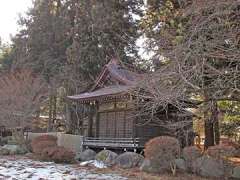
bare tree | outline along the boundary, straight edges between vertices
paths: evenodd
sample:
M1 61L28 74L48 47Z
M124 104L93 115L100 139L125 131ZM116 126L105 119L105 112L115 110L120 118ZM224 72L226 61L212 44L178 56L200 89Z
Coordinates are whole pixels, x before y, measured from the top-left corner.
M155 53L157 57L162 57L161 66L151 75L147 77L140 87L146 89L149 94L139 94L143 96L150 96L151 101L144 105L146 109L153 111L160 105L165 107L169 102L180 109L184 109L186 102L190 99L196 99L202 102L201 109L204 115L205 125L206 147L210 146L219 141L219 137L214 140L214 136L220 136L213 131L218 128L217 117L217 101L240 101L240 62L239 58L240 54L240 43L239 39L240 31L239 10L240 2L236 0L230 0L226 1L222 0L196 0L194 1L187 1L180 6L176 6L172 1L166 1L166 4L162 3L155 18L150 18L155 15L153 12L147 22L154 23L150 28L154 29L150 32L149 45Z
M25 127L31 125L31 121L34 115L46 101L48 93L48 87L44 80L40 76L34 75L31 71L27 70L22 70L17 72L12 72L2 76L0 79L0 121L1 125L14 129L18 127Z

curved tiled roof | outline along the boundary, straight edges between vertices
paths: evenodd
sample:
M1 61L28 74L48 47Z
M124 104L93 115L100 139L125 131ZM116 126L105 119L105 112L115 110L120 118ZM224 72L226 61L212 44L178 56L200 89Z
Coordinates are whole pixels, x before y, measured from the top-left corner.
M126 94L131 88L133 88L141 77L141 75L137 73L128 70L122 67L117 59L113 59L106 65L105 65L97 80L95 84L90 90L91 91L87 92L77 95L72 96L68 96L69 99L74 100L87 101L91 100L95 100L99 98L110 96L114 96L122 94ZM115 85L108 86L104 86L104 82L108 81L108 77L110 77L119 82Z
M132 86L114 85L113 86L109 86L104 88L101 88L95 91L91 92L87 92L77 95L72 96L68 96L69 99L74 100L82 100L80 101L95 100L97 98L102 98L106 96L109 96L122 95L124 94L132 88Z

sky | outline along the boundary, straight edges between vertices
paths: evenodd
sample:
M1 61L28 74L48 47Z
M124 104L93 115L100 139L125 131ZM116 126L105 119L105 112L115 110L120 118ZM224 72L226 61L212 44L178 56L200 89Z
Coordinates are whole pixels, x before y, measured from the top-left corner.
M17 20L18 20L18 16L21 12L21 14L27 11L27 10L30 6L31 8L32 0L0 0L0 36L4 43L5 42L10 42L10 36L11 34L14 35L17 33L18 29Z

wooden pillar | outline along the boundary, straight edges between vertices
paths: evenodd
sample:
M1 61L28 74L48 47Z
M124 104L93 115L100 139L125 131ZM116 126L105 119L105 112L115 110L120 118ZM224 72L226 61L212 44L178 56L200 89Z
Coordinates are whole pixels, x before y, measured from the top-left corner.
M56 123L55 125L57 118L57 97L55 94L53 97L53 101L52 104L53 102L52 116L52 124L53 122L52 129L55 131L57 131L56 127Z
M49 113L47 128L47 132L51 132L52 130L52 129L53 121L52 123L53 119L52 115L53 109L53 105L52 107L53 103L53 95L50 95L49 98L49 110L48 115Z
M89 137L93 137L93 130L92 132L93 126L93 119L95 111L94 109L95 109L93 104L90 104L89 111L88 126L88 135Z
M122 126L124 126L124 130L123 135L125 139L126 135L126 109L124 112L124 123L123 121L124 125Z
M136 138L136 124L137 120L136 122L136 116L132 113L131 112L131 116L133 116L132 127L133 130L132 135L133 138Z
M99 122L100 118L99 120L100 116L99 118L99 111L98 113L99 109L99 104L100 103L96 102L96 137L99 137L99 127L100 129L99 124L100 124Z

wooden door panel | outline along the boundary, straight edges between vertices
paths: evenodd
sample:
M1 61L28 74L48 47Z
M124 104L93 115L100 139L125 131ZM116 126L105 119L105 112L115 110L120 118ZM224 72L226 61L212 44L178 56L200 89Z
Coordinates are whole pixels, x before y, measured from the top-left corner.
M134 116L132 112L130 111L126 111L126 115L124 116L126 116L125 121L125 137L128 138L133 137L133 124Z
M99 113L99 137L103 137L120 138L128 138L133 137L133 128L134 116L132 112L130 111L118 111L114 112L103 112Z
M119 138L124 138L125 130L125 112L123 111L120 111L116 112L116 137Z
M108 124L107 133L108 131L107 136L108 137L115 137L116 123L116 119L115 112L109 112L108 115Z
M106 137L107 133L107 113L100 113L99 116L99 137Z

